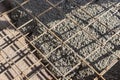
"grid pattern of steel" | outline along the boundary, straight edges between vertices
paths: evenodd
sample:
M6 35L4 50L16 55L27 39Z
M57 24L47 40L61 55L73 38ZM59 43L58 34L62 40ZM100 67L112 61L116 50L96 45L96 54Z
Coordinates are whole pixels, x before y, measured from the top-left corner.
M114 53L110 48L109 51L115 55L118 59L113 60L111 64L106 67L100 72L97 71L87 59L92 55L94 55L100 48L104 48L108 42L116 36L120 36L120 30L116 31L115 32L112 36L109 37L106 41L102 42L95 36L97 35L92 34L86 29L90 26L95 22L97 22L108 29L108 31L111 31L111 29L105 24L100 21L99 18L110 12L114 8L119 9L120 5L120 3L118 2L113 4L107 9L97 15L94 16L85 10L85 8L89 6L92 2L90 2L83 6L81 6L78 4L74 3L76 8L79 8L85 13L91 17L92 17L92 20L86 26L82 27L81 26L81 25L70 16L65 14L63 10L59 7L60 4L64 2L64 0L58 0L58 2L54 3L53 4L51 0L45 0L46 3L50 5L50 7L39 14L37 15L33 15L32 13L28 12L24 6L25 4L29 3L29 0L23 0L23 2L20 2L16 0L12 0L18 5L12 9L3 13L0 14L1 16L5 17L7 21L8 27L10 27L16 31L18 32L17 35L12 32L8 29L6 29L9 34L9 35L4 34L4 32L0 32L1 35L0 40L5 40L5 43L0 46L1 50L0 58L1 57L2 57L0 61L1 68L0 75L4 74L5 73L8 77L8 79L13 80L32 80L34 79L33 76L37 76L38 78L38 80L41 79L52 80L64 79L66 80L71 79L73 78L67 77L67 76L78 67L83 64L90 68L94 73L95 74L95 78L92 80L99 80L97 79L107 80L104 78L104 74L112 67L118 62L119 62L120 57L118 51L118 54L114 54ZM57 67L55 66L53 62L49 60L49 55L50 57L52 53L63 46L66 46L67 49L71 51L72 54L76 55L76 58L77 56L79 60L70 70L63 72ZM81 33L82 32L83 32L90 37L90 39L94 40L99 46L88 55L85 57L80 56L71 46L67 44L67 43L77 35ZM50 34L61 43L57 45L57 46L48 53L46 54L41 51L34 43L34 42L46 34ZM74 24L81 29L77 31L71 36L65 40L61 39L52 29L56 28L59 25L68 20ZM19 8L20 8L24 10L31 18L31 19L26 22L24 22L21 26L17 27L14 24L14 23L9 20L8 19L5 15L10 13ZM52 9L56 9L62 15L64 15L64 19L63 19L53 26L49 28L48 29L48 25L47 25L40 20L39 17L40 17L52 10ZM33 21L34 21L42 25L45 29L45 31L41 34L32 40L31 41L28 37L29 33L25 33L25 35L21 30L21 29ZM11 46L16 48L14 51L15 54L19 53L23 53L15 56L20 56L20 58L16 59L15 58L15 57L12 58L6 53L5 48L7 47L11 47ZM17 62L18 59L18 62L23 61L30 65L23 70L21 69L23 62L22 64L18 63ZM25 44L19 39L21 39L24 38L27 42L27 44ZM40 56L39 60L35 55L36 53L40 55ZM28 46L32 46L33 50L29 50ZM11 38L9 38L10 35L14 36ZM17 75L12 75L12 71L15 74ZM54 73L55 72L60 75L59 76ZM16 42L20 43L17 46ZM53 68L54 72L50 69ZM113 13L114 14L116 14L117 11ZM21 47L18 46L21 45ZM39 76L40 74L40 78ZM41 77L42 75L42 79Z

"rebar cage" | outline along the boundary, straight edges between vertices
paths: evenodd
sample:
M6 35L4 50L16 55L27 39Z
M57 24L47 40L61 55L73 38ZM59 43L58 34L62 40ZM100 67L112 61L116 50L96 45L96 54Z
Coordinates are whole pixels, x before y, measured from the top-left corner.
M11 9L0 13L1 18L0 25L1 25L0 32L0 50L1 48L0 57L0 79L3 80L109 80L113 79L116 80L120 78L119 68L120 64L120 19L120 0L101 0L97 1L83 0L42 0L38 3L39 0L33 0L37 6L31 5L34 8L36 8L36 10L33 9L32 13L27 6L28 4L32 3L32 0L9 0L15 5ZM113 69L118 64L117 68L118 74L112 78L109 72L110 71L114 72ZM21 10L25 16L21 18L21 16L16 16L17 12L21 13Z

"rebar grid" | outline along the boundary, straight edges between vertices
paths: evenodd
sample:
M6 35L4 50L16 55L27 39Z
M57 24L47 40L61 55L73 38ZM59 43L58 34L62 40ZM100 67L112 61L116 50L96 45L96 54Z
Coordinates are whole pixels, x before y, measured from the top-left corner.
M100 79L105 80L105 78L103 76L111 67L119 61L119 59L114 61L113 62L110 66L109 64L100 74L96 69L94 69L90 62L87 61L87 57L88 58L92 55L99 49L103 47L113 38L115 37L113 36L119 35L120 31L120 30L107 39L104 43L102 43L97 39L95 35L91 35L89 31L86 30L86 28L87 28L92 24L97 21L102 25L108 28L110 31L109 27L107 27L107 25L102 23L102 22L99 21L99 17L100 17L108 13L112 8L120 6L119 5L120 3L114 4L106 11L102 14L100 14L94 17L86 11L83 9L88 6L91 2L90 2L86 5L82 7L81 8L78 4L77 7L80 7L82 11L83 11L90 16L93 17L94 20L88 24L88 25L83 28L81 28L79 22L78 24L75 20L68 16L63 13L64 12L57 7L57 6L65 0L60 0L62 1L56 4L51 3L49 0L46 0L46 3L48 3L52 6L51 7L36 16L35 16L27 11L23 5L25 4L20 4L18 1L14 0L14 2L16 2L18 6L23 9L26 13L32 17L32 19L26 22L17 28L12 22L8 20L8 21L10 25L11 26L17 31L19 32L20 36L25 38L28 43L28 44L27 44L23 44L21 41L17 40L17 36L13 34L11 35L15 36L15 42L16 40L19 41L23 46L23 47L17 50L15 53L19 51L23 48L25 47L27 50L27 47L29 43L34 49L33 52L31 52L29 51L30 54L33 54L36 50L43 58L42 60L42 58L38 60L36 61L38 62L36 62L30 66L29 69L31 68L35 66L37 64L43 64L41 65L47 69L47 70L52 76L53 77L56 79L58 79L53 73L53 72L48 69L47 68L47 66L51 66L59 72L61 76L65 79L67 79L67 77L66 76L71 72L76 69L80 64L81 66L81 61L94 71L97 75L95 79L94 80L98 79L96 78L102 78ZM80 60L78 64L77 64L67 72L66 73L62 73L48 58L52 53L53 52L57 50L59 48L65 45L68 48L76 55L77 55L77 58L78 56ZM70 47L67 43L70 39L73 39L76 35L80 33L81 32L85 32L91 39L96 41L99 46L98 47L98 48L93 51L86 57L85 58L79 55L74 49ZM52 34L54 36L59 40L61 44L59 45L54 49L48 53L46 54L48 55L44 55L44 53L36 47L33 43L34 41L38 39L43 35L48 33L48 32ZM67 20L69 20L73 22L76 26L80 27L80 28L81 30L77 32L66 40L64 41L51 30L55 28L56 27L58 27L58 25L66 21ZM45 31L36 38L31 41L27 38L27 35L30 33L24 34L20 31L20 29L28 24L34 20L38 23L42 24L46 30L47 31ZM60 14L65 15L65 18L55 25L53 27L49 28L48 28L46 24L45 24L41 21L40 21L38 17L39 17L48 12L49 10L54 9L54 8L58 10L59 11L60 11ZM26 70L22 71L19 68L16 64L16 63L11 60L11 58L7 57L12 61L9 61L13 63L11 66L11 64L9 64L12 68L12 66L14 64L20 71L27 80L29 80L29 76L28 78L26 74L25 76L25 73L28 69L28 67ZM15 7L15 8L7 12L1 15L7 14L18 8L18 7ZM48 64L46 65L44 65L41 61L44 59L46 60ZM21 74L19 74L14 78L19 77L22 79ZM120 58L120 56L119 56L115 54L110 50L113 54L119 58ZM6 53L2 50L1 50L3 53L7 55L7 53ZM6 36L2 37L4 38L0 38L2 39L8 37ZM27 56L25 56L20 60L22 60ZM9 46L13 44L13 43L10 44L6 46ZM24 3L26 3L29 1L24 1ZM8 30L11 34L13 32L11 32ZM34 54L33 56L35 57ZM4 59L6 60L5 57ZM116 6L117 4L118 6Z

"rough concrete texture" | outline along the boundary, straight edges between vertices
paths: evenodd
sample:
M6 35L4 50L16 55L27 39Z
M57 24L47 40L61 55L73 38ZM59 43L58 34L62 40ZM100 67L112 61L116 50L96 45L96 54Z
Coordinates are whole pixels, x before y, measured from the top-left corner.
M50 60L55 67L59 69L62 74L64 74L71 69L77 64L80 62L80 65L67 75L66 74L66 78L69 78L75 80L92 80L96 77L96 73L86 65L84 64L86 63L81 63L81 61L79 57L71 50L66 46L61 43L53 34L47 31L46 33L37 39L37 37L45 31L46 31L46 28L50 28L57 24L59 22L65 19L61 24L57 25L57 27L52 29L51 31L53 31L61 40L65 41L73 35L78 31L79 31L94 20L93 17L97 16L99 21L96 21L85 29L85 30L90 33L88 34L84 31L83 30L73 38L66 42L76 53L84 58L86 57L93 51L99 47L101 43L103 43L120 29L120 13L117 8L113 8L110 12L103 14L112 6L110 5L112 5L120 2L120 0L99 0L98 2L89 4L86 8L83 9L83 10L78 7L78 5L82 7L87 4L90 0L73 0L73 2L67 2L63 1L60 5L56 6L63 11L62 13L58 10L54 8L42 15L37 18L44 24L39 23L35 20L21 28L20 29L23 34L29 33L29 35L27 36L29 40L31 40L35 39L37 40L33 41L33 44L45 55L47 55L50 51L52 53L48 55L48 60ZM120 34L119 34L114 37L103 47L94 52L94 54L90 56L86 59L99 73L112 63L113 63L112 60L117 60L115 59L119 58L112 54L115 54L120 55ZM44 11L50 7L50 4L46 3L46 1L44 0L30 0L30 2L24 6L28 12L29 12L35 16L36 16ZM27 21L31 19L32 19L23 9L19 8L18 9L11 13L10 12L10 16L13 21L18 28L22 25ZM120 66L119 62L114 66L103 76L108 80L119 80L120 72L118 71ZM61 74L52 67L49 65L48 67L54 75L61 79ZM79 26L74 23L69 19L64 16L68 16L70 17L79 24ZM48 0L54 4L55 4L62 0ZM62 45L59 48L52 52L51 51L57 47L58 45ZM90 35L95 36L98 41L90 37ZM84 12L85 9L87 13ZM117 11L115 14L113 12ZM103 16L100 15L104 14ZM20 1L22 0L17 0Z
M77 64L78 64L80 59L70 50L65 46L63 46L59 48L55 51L49 56L49 60L60 70L63 74L67 72L68 71ZM57 54L56 55L56 53L57 53Z

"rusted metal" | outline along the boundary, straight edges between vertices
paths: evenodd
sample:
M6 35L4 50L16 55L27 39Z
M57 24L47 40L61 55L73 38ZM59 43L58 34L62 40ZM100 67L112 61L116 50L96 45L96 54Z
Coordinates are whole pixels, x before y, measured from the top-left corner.
M4 47L0 46L0 47L1 49L0 55L2 58L3 59L0 59L1 64L4 59L6 63L10 66L8 69L10 68L10 69L14 70L15 74L17 74L16 76L9 78L12 80L23 80L23 79L27 80L31 80L31 76L35 75L37 78L37 75L39 75L43 78L41 79L50 80L57 80L62 78L63 79L68 80L68 79L67 75L71 73L73 71L83 63L84 64L88 67L97 75L94 79L94 80L98 80L99 78L103 80L107 80L103 77L104 75L104 74L108 72L108 70L112 68L119 60L120 59L114 60L112 62L112 64L111 64L106 67L100 72L98 72L88 60L87 60L90 56L95 54L95 52L104 47L110 40L116 36L119 36L120 32L120 29L107 39L104 43L100 42L96 35L92 34L88 31L87 32L87 28L97 21L103 26L107 28L110 32L111 29L105 24L100 21L99 22L99 18L105 15L110 12L113 8L119 8L120 2L116 3L112 5L106 10L104 10L102 14L99 14L93 17L92 15L85 10L84 10L88 5L93 4L93 1L96 2L99 0L91 0L90 2L83 6L81 6L77 4L76 7L81 9L84 12L91 17L92 17L93 21L92 21L88 24L82 28L80 24L69 16L65 14L65 18L60 21L56 24L54 25L50 28L48 28L48 25L43 23L39 18L40 17L44 15L46 13L55 8L56 9L60 12L61 15L64 15L64 13L58 6L65 0L62 0L56 4L54 4L49 0L45 0L50 6L50 7L41 13L36 16L29 12L28 11L24 6L26 4L28 4L29 0L24 0L21 4L20 2L16 0L11 0L18 5L12 8L7 11L0 13L1 16L4 16L6 21L9 25L8 27L12 27L16 32L17 30L17 35L12 32L11 30L7 29L5 30L11 34L4 35L4 36L0 38L1 41L7 38L12 35L13 37L14 38L10 39L12 41ZM68 46L66 47L74 53L79 59L79 62L71 68L71 69L64 73L62 73L60 69L56 66L49 60L49 56L51 56L53 52L60 48L60 47L64 47L62 46ZM92 40L95 40L98 46L96 49L91 52L90 53L90 54L85 57L80 56L72 47L67 44L67 42L74 38L75 38L75 36L81 33L82 32L83 32L87 34ZM59 45L53 49L46 55L43 55L45 54L32 43L37 40L42 36L46 34L48 34L48 32L57 39L60 43L60 45ZM60 38L52 29L59 27L57 26L59 25L68 20L69 20L75 24L75 25L81 29L81 30L75 32L75 34L74 34L65 40L65 41ZM16 43L16 42L20 44L22 46L15 51L13 52L17 54L18 52L23 51L24 54L23 48L24 49L28 52L18 61L21 62L27 60L28 60L29 63L32 62L28 67L24 69L24 72L18 65L16 61L15 63L12 59L4 49L7 47L10 47ZM46 30L41 34L32 40L29 40L27 36L29 35L29 33L23 34L20 30L28 24L32 22L33 21L34 21L42 25ZM20 8L24 10L24 11L32 18L20 26L18 27L10 20L5 16L17 9ZM53 71L48 68L48 66L50 66L56 71L60 74L59 77L56 76ZM22 38L24 38L27 43L25 44L20 40L18 40ZM116 54L111 50L110 50L116 57L120 58L120 56ZM40 55L40 59L39 60L35 54L36 53ZM2 72L0 74L1 75L7 72L7 70L6 70ZM29 48L30 45L33 49L32 52ZM31 55L31 60L28 59L28 56ZM46 62L46 64L44 64L43 60L47 61ZM30 74L29 70L33 70L32 71ZM13 67L15 66L17 69L17 70ZM30 76L28 75L33 74ZM1 0L0 4L2 2ZM1 42L1 44L0 45L3 43ZM7 2L9 2L8 0ZM11 76L10 74L9 76ZM1 80L1 76L0 78Z

